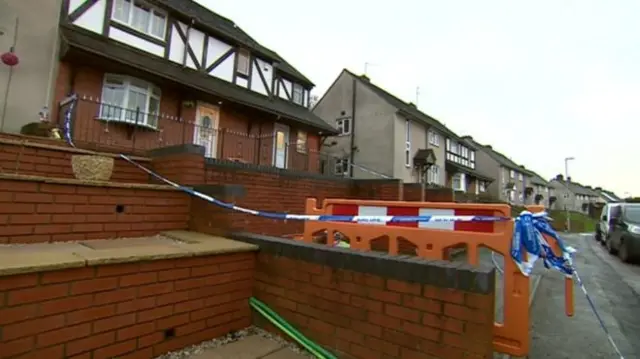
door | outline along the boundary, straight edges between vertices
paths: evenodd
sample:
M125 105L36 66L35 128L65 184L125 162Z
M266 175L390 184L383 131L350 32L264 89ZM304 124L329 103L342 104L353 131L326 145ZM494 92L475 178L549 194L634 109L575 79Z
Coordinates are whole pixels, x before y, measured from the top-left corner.
M194 143L203 146L205 149L205 156L209 158L216 158L217 152L217 133L219 121L219 108L215 106L204 103L198 103L196 111L196 124L194 130Z
M287 168L288 147L289 141L289 128L288 126L276 123L274 127L274 146L273 161L273 165L278 168Z

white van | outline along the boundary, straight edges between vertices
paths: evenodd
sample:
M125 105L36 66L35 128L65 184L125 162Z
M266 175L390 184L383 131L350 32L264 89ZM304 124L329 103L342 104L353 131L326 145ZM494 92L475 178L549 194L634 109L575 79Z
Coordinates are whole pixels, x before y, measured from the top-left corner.
M595 239L603 244L604 244L607 237L609 233L609 220L611 217L612 208L619 207L624 203L611 203L605 205L602 210L599 221L596 227Z

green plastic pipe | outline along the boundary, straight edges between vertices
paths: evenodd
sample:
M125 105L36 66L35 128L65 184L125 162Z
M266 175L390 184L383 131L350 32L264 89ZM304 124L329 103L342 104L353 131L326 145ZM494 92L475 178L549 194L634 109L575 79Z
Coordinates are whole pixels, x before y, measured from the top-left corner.
M274 325L301 345L311 353L318 359L339 359L316 343L313 342L306 337L266 305L254 297L251 297L249 301L251 306Z
M271 318L276 321L285 328L297 338L302 341L311 346L317 351L324 355L325 358L332 359L338 359L334 355L326 350L321 346L313 342L306 337L290 324L287 322L264 303L260 301L257 298L253 297L249 300L259 307Z

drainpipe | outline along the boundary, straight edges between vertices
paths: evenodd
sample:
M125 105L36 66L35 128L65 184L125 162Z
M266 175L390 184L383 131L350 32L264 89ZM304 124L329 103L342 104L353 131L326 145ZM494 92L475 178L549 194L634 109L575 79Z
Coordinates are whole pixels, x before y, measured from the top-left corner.
M349 173L351 178L353 178L353 170L354 166L352 165L354 162L354 158L355 152L354 154L355 140L355 128L356 106L356 93L357 79L354 78L352 81L352 107L351 111L352 115L351 124L350 148L349 159L350 166L349 167Z

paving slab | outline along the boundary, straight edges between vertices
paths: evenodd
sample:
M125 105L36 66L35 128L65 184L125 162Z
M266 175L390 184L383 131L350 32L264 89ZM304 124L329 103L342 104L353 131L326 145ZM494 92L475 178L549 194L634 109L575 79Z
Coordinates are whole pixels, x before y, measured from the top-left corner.
M283 348L279 350L260 359L309 359L309 356L299 353L297 353L292 350L288 348Z
M240 340L215 348L208 349L203 352L190 357L189 359L261 359L279 351L283 348L282 344L258 335L251 335ZM275 357L275 359L290 359L286 357ZM290 358L294 359L297 357L292 357Z

